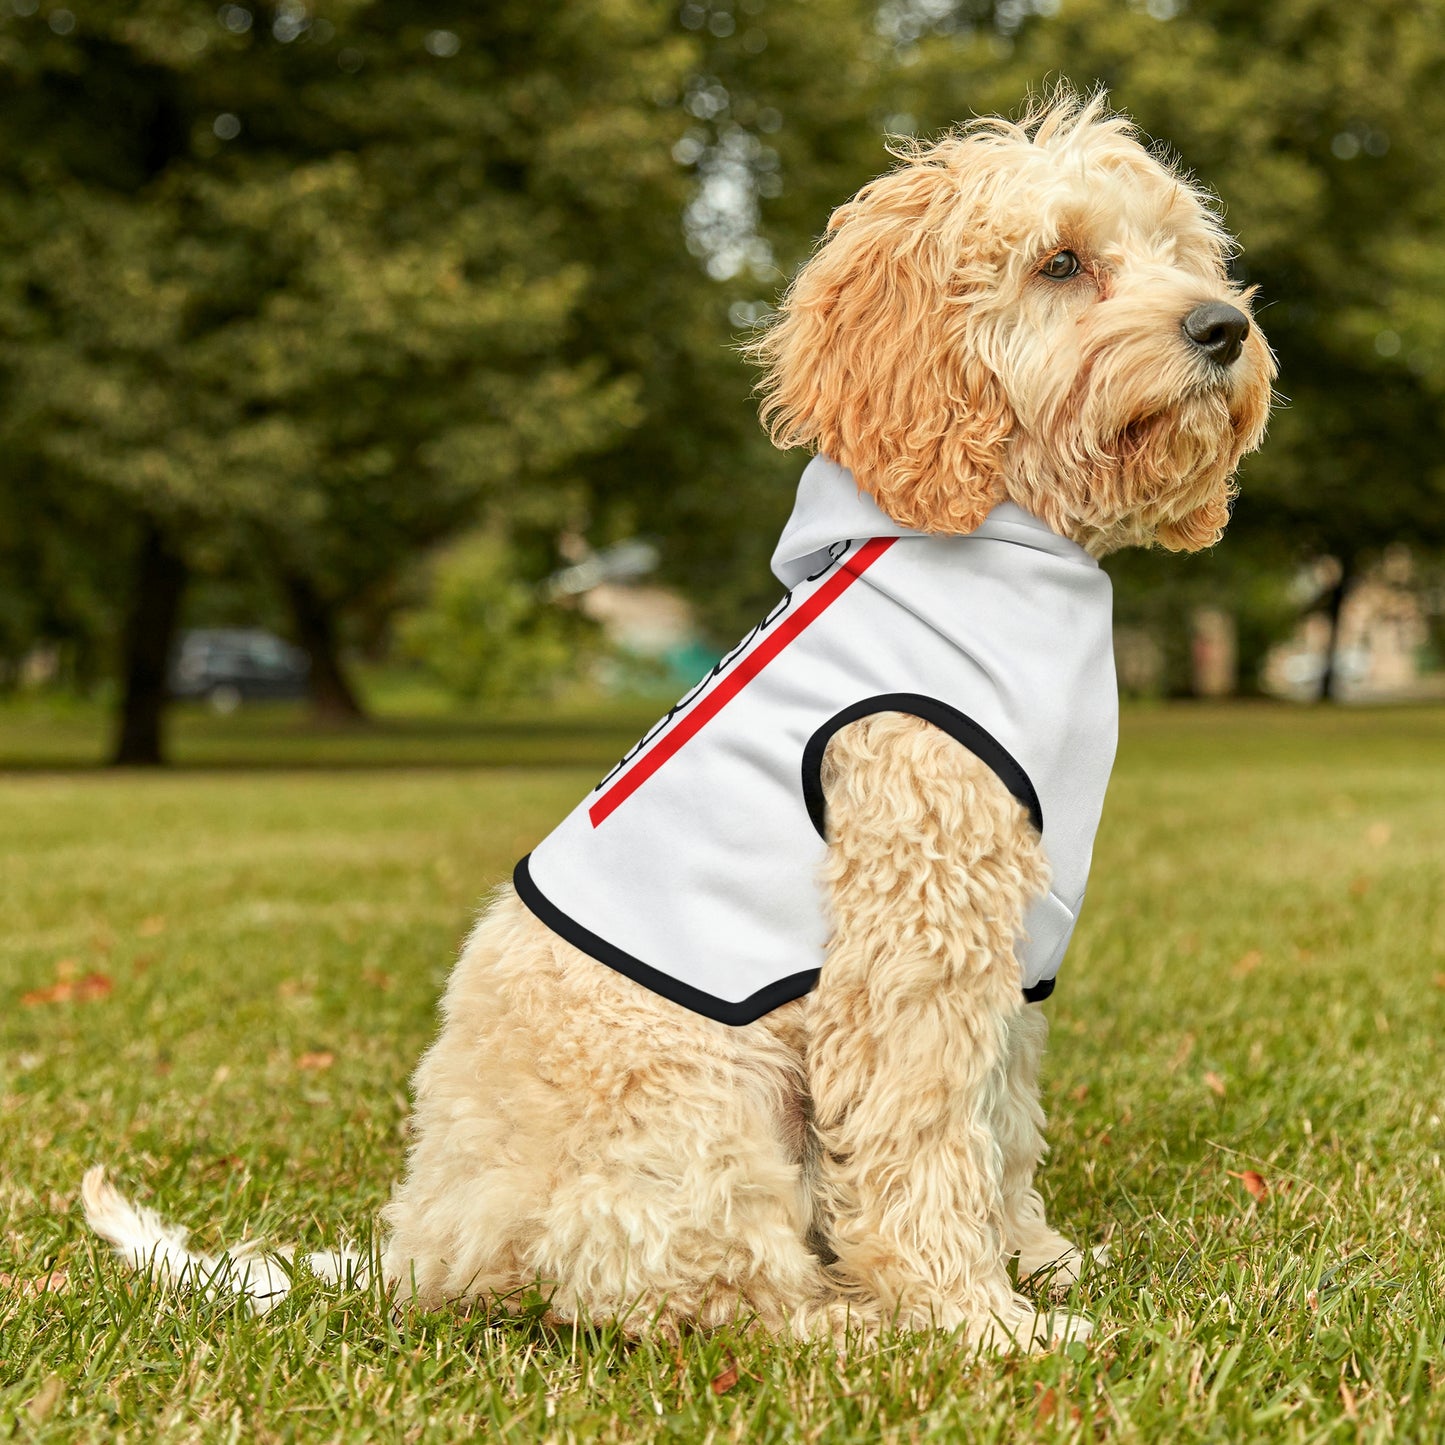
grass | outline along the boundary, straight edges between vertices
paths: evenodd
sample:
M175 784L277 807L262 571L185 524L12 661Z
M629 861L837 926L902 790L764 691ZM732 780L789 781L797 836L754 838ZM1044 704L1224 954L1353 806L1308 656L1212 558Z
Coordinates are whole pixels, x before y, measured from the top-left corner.
M673 699L604 701L585 695L549 705L522 704L497 713L473 715L442 707L443 697L432 690L384 677L366 681L373 722L367 727L319 727L309 722L300 704L251 704L225 717L200 704L174 705L167 726L167 755L178 768L273 770L291 768L339 769L505 765L512 767L572 765L604 770ZM40 696L0 706L0 771L26 772L97 768L109 754L111 726L106 714L94 705Z
M840 1363L830 1351L720 1336L669 1349L452 1311L397 1319L369 1291L330 1291L307 1278L269 1318L152 1291L90 1245L76 1217L77 1181L88 1162L108 1160L133 1194L194 1228L203 1247L251 1232L317 1247L366 1230L403 1161L407 1072L432 1032L435 997L478 900L636 734L634 714L461 725L435 719L354 739L316 737L285 714L185 721L177 752L195 768L159 777L42 770L0 776L0 1437L42 1440L896 1440L1325 1441L1445 1439L1445 1189L1441 1043L1445 1027L1445 710L1305 711L1243 707L1129 712L1083 921L1055 999L1046 1091L1054 1150L1043 1187L1065 1232L1113 1245L1076 1300L1100 1326L1090 1345L1035 1359L978 1362L948 1336L906 1338ZM85 718L38 746L33 716L0 720L0 757L79 764Z

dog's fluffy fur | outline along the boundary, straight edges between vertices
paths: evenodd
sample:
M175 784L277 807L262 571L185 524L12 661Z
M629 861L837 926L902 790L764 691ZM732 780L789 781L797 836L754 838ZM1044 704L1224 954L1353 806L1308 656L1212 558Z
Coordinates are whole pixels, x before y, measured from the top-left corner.
M541 1284L558 1319L610 1318L664 1333L747 1318L767 1330L840 1339L847 1330L962 1325L973 1344L1039 1344L1088 1332L1082 1319L1042 1315L1011 1285L1006 1265L1075 1278L1081 1255L1048 1225L1033 1176L1045 1148L1037 1083L1045 1016L1022 1002L1013 940L1048 876L1038 834L997 776L957 742L913 717L885 713L841 730L824 761L830 848L821 883L834 934L815 991L743 1028L730 1028L671 1004L560 941L503 887L475 927L445 993L441 1033L418 1067L409 1169L386 1211L384 1273L395 1290L424 1304L513 1296ZM848 468L890 516L920 530L966 534L1008 498L1099 555L1127 543L1194 549L1214 543L1227 520L1233 470L1264 429L1274 363L1257 328L1232 366L1214 365L1182 333L1183 317L1206 301L1248 306L1225 272L1229 243L1210 201L1103 106L1060 93L1018 123L982 119L933 144L907 146L898 165L841 208L753 351L765 368L764 415L779 446L817 448ZM92 1223L134 1259L146 1254L95 1177ZM1057 282L1039 268L1062 248L1080 258L1080 274Z

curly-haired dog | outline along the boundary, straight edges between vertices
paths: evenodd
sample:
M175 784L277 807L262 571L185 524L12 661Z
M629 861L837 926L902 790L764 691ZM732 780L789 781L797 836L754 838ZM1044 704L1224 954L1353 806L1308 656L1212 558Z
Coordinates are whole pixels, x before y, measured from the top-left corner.
M1107 584L1094 559L1128 543L1190 550L1212 545L1226 524L1235 465L1263 436L1273 358L1225 269L1230 244L1209 201L1102 104L1063 94L1014 123L987 118L903 157L839 210L753 351L765 369L764 414L777 445L817 451L775 566L793 592L626 760L496 896L471 935L445 995L441 1033L419 1066L408 1173L387 1209L387 1280L422 1303L511 1295L543 1281L557 1318L614 1317L641 1331L750 1318L770 1330L837 1337L850 1328L963 1326L977 1343L1037 1343L1087 1332L1083 1320L1038 1317L1006 1270L1077 1272L1079 1253L1047 1223L1033 1177L1045 1148L1037 1082L1046 1026L1039 1008L1073 924L1112 754L1114 713ZM133 1258L176 1245L92 1173L86 1195L93 1224Z

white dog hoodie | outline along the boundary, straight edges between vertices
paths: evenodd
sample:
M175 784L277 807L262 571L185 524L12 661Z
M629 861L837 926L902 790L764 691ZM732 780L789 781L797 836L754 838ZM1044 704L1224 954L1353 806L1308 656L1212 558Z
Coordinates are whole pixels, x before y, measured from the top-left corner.
M819 873L827 845L820 767L828 740L847 723L885 710L917 716L954 737L993 769L1041 829L1052 889L1029 908L1017 947L1023 993L1033 1001L1050 993L1083 897L1118 730L1109 580L1087 552L1011 503L1001 504L967 537L914 532L890 521L841 466L819 457L807 467L771 567L790 592L612 770L581 805L517 865L514 880L520 899L553 931L588 954L680 1005L732 1026L748 1023L812 989L824 964L830 929Z

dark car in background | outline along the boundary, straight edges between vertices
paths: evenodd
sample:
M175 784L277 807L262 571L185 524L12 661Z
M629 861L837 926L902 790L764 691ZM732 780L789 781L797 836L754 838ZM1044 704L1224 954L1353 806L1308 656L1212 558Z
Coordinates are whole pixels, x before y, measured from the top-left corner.
M219 712L230 713L247 701L294 699L306 696L310 666L307 653L263 629L217 628L184 632L170 668L169 685L171 695L177 699L206 700Z

